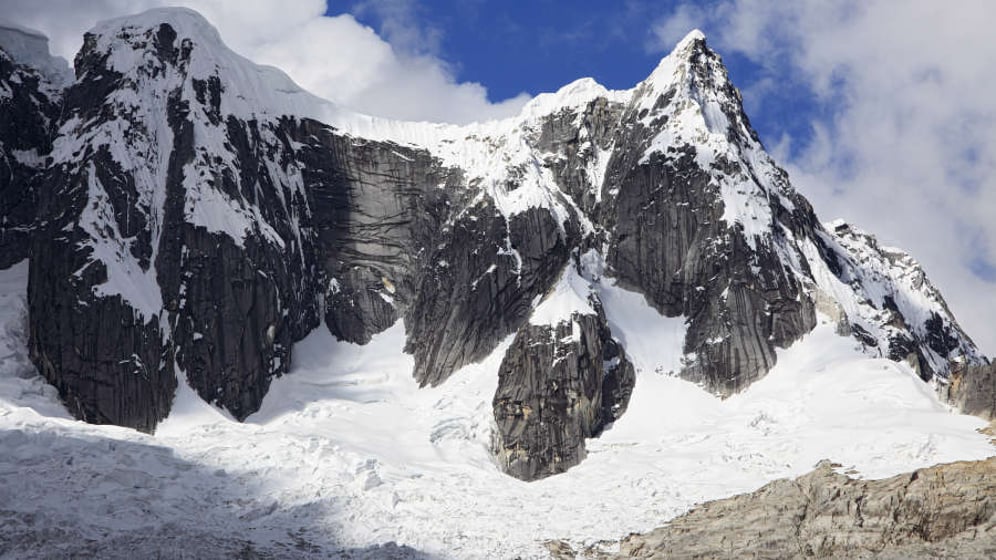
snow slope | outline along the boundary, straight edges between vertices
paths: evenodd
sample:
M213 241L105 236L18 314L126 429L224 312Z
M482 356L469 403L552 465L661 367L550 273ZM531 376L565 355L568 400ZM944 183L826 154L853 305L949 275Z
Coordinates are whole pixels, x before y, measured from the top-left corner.
M465 367L439 388L418 389L411 375L412 359L401 352L405 336L400 322L364 347L336 342L321 328L296 347L293 373L275 381L260 411L241 425L195 397L183 382L172 414L153 437L125 429L72 422L27 364L23 321L26 267L22 264L0 272L0 544L0 557L52 557L80 551L104 557L227 557L248 551L280 557L435 558L543 558L542 540L560 538L585 544L655 527L700 502L754 489L773 479L804 473L827 457L868 477L882 477L940 462L988 457L995 450L976 430L984 422L952 413L905 365L863 357L853 340L837 336L827 323L784 352L770 374L743 393L724 401L665 373L680 360L683 320L660 318L640 297L602 280L594 283L616 336L631 341L655 331L659 344L627 345L637 371L637 384L627 413L600 438L588 441L589 458L565 474L528 484L499 473L488 451L497 369L509 339L481 364Z

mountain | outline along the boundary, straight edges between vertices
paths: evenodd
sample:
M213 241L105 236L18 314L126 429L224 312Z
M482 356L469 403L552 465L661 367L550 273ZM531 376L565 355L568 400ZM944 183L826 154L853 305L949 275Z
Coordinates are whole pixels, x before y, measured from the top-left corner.
M196 12L171 8L104 22L86 35L70 83L61 83L39 55L4 47L0 63L3 158L12 163L1 192L15 203L1 205L5 265L29 255L28 310L30 358L75 418L154 432L186 387L240 421L259 411L272 383L295 364L295 345L320 328L342 342L366 344L402 320L414 378L422 387L444 386L455 372L503 351L491 405L495 424L492 451L502 471L528 481L563 472L586 457L586 442L625 415L641 370L672 373L724 398L744 391L775 367L779 354L826 322L869 355L905 362L924 380L946 388L953 364L976 371L988 362L960 327L915 260L900 250L880 246L873 236L839 221L823 226L810 205L766 153L718 56L698 31L686 36L646 79L629 91L609 91L587 78L535 99L516 118L464 126L395 122L350 113L307 93L276 69L256 65L227 49L214 29ZM636 292L658 314L646 326L675 325L680 346L650 361L633 359L640 335L620 335L619 292Z
M45 166L58 123L59 107L63 90L70 80L70 69L64 60L48 56L47 38L33 31L0 22L0 164L0 231L0 268L6 268L27 257L30 234L35 225L38 186L32 184Z

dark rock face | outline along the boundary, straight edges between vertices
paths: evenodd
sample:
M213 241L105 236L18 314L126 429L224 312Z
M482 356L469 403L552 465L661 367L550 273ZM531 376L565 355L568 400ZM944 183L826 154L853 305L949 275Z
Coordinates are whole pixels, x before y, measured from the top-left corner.
M593 300L597 314L574 313L555 325L526 324L518 331L499 368L499 384L493 403L497 428L494 446L499 465L505 472L520 479L529 481L560 473L581 462L585 456L585 439L599 435L604 428L624 413L635 382L634 369L620 346L612 337L600 306Z
M46 78L33 68L19 64L0 45L0 270L28 257L31 233L35 225L39 186L37 176L51 150L55 123L59 110L59 99L52 86L46 83Z
M487 201L462 214L445 233L443 245L432 257L429 270L418 287L416 301L406 319L412 334L407 349L416 356L415 376L423 385L440 383L461 365L485 358L502 338L518 329L530 315L532 299L547 291L568 259L568 243L551 214L544 209L531 209L507 221Z
M651 304L666 316L684 315L690 322L684 351L693 358L681 375L724 396L743 389L775 365L775 348L788 346L816 325L814 308L795 272L786 267L778 249L787 244L782 231L806 233L820 226L809 206L788 187L787 176L775 166L767 169L729 157L748 152L758 140L740 106L740 95L730 86L719 58L698 38L685 46L689 66L685 80L693 92L716 92L701 99L703 105L714 104L730 123L721 131L733 148L732 154L719 153L710 167L702 166L703 147L680 142L661 152L648 151L661 127L667 127L682 100L674 86L662 92L645 84L623 116L617 144L627 148L616 151L609 165L602 197L608 201L603 220L612 233L606 260L612 271L623 283L644 293ZM749 197L751 189L759 189L765 172L771 197L755 201L757 214L772 216L763 236L757 237L727 218L733 199L723 191L723 182L738 181L738 193Z
M913 260L843 225L827 231L762 148L718 56L693 35L632 92L610 92L584 79L526 110L516 121L457 129L394 123L364 138L361 125L320 123L316 100L227 50L201 17L184 10L111 23L86 37L76 61L77 81L53 98L35 75L0 56L0 105L0 154L10 171L0 177L0 267L31 254L29 298L32 359L77 417L151 430L168 412L179 379L241 420L258 409L272 379L288 371L294 344L323 322L336 338L361 344L403 319L416 380L423 385L438 385L463 365L486 358L510 334L516 337L502 365L494 406L499 428L495 450L508 473L528 480L563 471L584 458L584 438L595 436L624 411L636 376L623 348L612 339L600 304L545 326L528 323L538 303L582 255L592 254L621 286L638 291L664 316L687 318L681 375L722 396L742 390L773 367L777 353L814 328L819 310L873 353L913 363L924 379L947 375L947 361L959 356L969 365L984 361Z
M305 145L297 152L312 213L311 219L318 243L318 260L326 281L324 318L327 326L337 338L359 343L367 343L371 336L393 325L415 298L417 282L440 226L467 202L453 188L460 178L444 168L426 152L388 143L351 139L316 121L304 120L292 133L292 139Z
M135 181L112 156L108 146L79 147L72 154L77 164L58 163L44 173L43 181L47 188L39 191L39 211L45 222L33 238L29 277L30 356L40 371L58 390L63 401L78 418L97 423L112 423L149 431L168 413L176 384L157 309L158 299L154 294L139 294L150 299L147 306L126 299L127 286L115 293L99 291L120 273L112 268L123 263L95 258L100 252L135 261L143 272L150 268L151 238L144 215L133 210L137 200ZM65 95L65 114L92 121L80 133L95 133L103 97L110 94L113 84L99 82L94 75L94 80L77 82ZM99 61L85 47L76 63L81 74L92 70ZM98 216L99 231L83 216ZM122 77L103 73L110 83ZM95 234L106 243L91 244Z
M311 142L299 152L319 247L319 258L326 281L324 318L330 331L339 338L363 344L404 316L408 337L406 350L415 356L415 378L423 385L438 385L462 365L485 358L503 337L513 332L527 319L533 299L546 291L566 261L571 240L578 236L569 223L564 231L547 210L535 208L505 219L490 197L465 188L461 171L444 167L427 152L382 142L356 141L314 121L304 121L293 135L297 142Z
M241 420L258 409L273 377L288 371L292 345L319 324L319 302L312 288L318 281L314 242L310 236L293 228L292 223L308 219L306 196L286 179L294 174L288 162L278 172L266 167L267 158L287 162L282 130L272 123L246 122L230 116L223 125L236 166L212 165L204 155L195 155L188 123L177 120L173 159L191 165L178 174L171 164L164 213L166 222L155 265L175 349L176 366L185 372L189 384L206 400L223 406ZM240 207L255 209L260 229L246 233L241 240L191 224L186 216L188 208L200 201L184 180L195 168L201 176L213 176L215 182L206 186L218 190Z
M532 141L539 153L548 154L543 163L550 168L558 187L569 196L580 211L589 216L599 216L602 208L600 195L605 178L594 171L600 164L605 165L611 157L619 128L624 106L600 97L590 102L578 112L566 110L553 114L543 120Z
M768 371L775 363L774 347L786 347L815 326L814 305L802 295L802 285L783 266L770 245L751 249L741 229L730 228L720 220L724 207L715 203L716 191L709 186L710 177L691 161L694 148L689 148L684 154L632 167L622 177L616 202L615 229L607 259L613 271L625 284L642 291L657 309L667 316L685 315L691 320L684 350L697 358L681 375L725 396L742 389Z
M46 194L40 207L49 221L35 238L30 280L31 354L40 371L58 388L63 399L81 418L150 430L168 413L180 370L203 399L223 406L240 419L257 410L273 376L286 372L292 345L319 323L318 299L311 287L317 284L314 241L291 225L306 220L307 200L293 182L294 170L278 124L218 118L219 82L205 81L192 98L183 94L184 71L192 53L188 38L181 41L167 24L127 38L136 49L151 43L158 57L138 70L138 78L159 87L150 94L142 82L111 69L96 36L88 36L76 63L79 79L66 93L65 118L74 135L60 140L61 152L45 183L59 186ZM239 237L192 222L190 214L220 196L231 209L253 209L255 219ZM225 137L228 159L199 146L197 136L214 134ZM137 107L117 100L116 93L130 89L160 104ZM145 151L166 139L171 140L168 155ZM123 149L114 135L121 128L134 131ZM208 122L195 125L194 114L204 111ZM221 219L237 220L237 211Z
M993 558L996 551L996 457L983 461L945 464L882 480L854 480L835 472L830 462L821 462L815 471L794 480L777 480L752 493L707 503L661 527L643 535L635 534L620 541L617 553L590 551L584 557L686 559L725 558L850 558L875 559ZM575 557L562 545L549 547L563 557Z

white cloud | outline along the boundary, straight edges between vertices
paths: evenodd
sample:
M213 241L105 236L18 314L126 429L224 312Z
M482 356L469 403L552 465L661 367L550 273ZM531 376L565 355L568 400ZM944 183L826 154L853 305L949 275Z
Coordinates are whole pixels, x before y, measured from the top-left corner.
M780 4L760 0L725 0L710 11L704 26L720 51L740 52L765 68L775 82L805 83L830 116L812 121L814 135L790 162L783 159L798 189L810 198L822 218L843 217L877 234L882 242L907 248L923 265L967 331L987 354L996 355L996 279L991 268L996 262L996 102L996 42L992 41L991 22L996 20L996 4L986 0L966 0L955 3L915 0L898 3L890 0L805 0ZM783 136L774 150L784 156L806 139ZM665 30L674 24L664 19L655 29Z
M652 40L649 46L651 50L659 50L668 51L690 31L701 27L708 18L705 12L698 5L688 4L678 4L672 13L659 21L656 25L652 26L651 32Z
M457 81L449 65L434 54L438 32L417 27L410 2L402 0L368 3L383 18L392 43L388 42L347 14L325 18L326 0L247 0L238 2L219 0L51 0L43 3L32 0L9 0L5 5L5 18L39 30L49 35L54 53L71 60L82 43L82 34L100 20L168 5L181 5L197 10L216 26L227 44L235 51L258 63L273 65L285 71L304 88L353 110L392 118L463 123L515 115L530 98L525 94L497 103L489 102L486 88L480 84Z

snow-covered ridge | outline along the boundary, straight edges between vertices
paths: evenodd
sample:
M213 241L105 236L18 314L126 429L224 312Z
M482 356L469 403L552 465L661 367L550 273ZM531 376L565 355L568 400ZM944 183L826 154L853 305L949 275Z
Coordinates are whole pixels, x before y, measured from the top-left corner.
M156 57L150 39L164 22L174 29L178 44L190 45L190 60L179 70L184 80L218 77L225 91L221 97L221 115L274 120L282 116L316 119L356 138L392 142L427 150L448 167L460 169L466 182L491 197L504 215L509 217L530 208L548 208L562 223L575 212L557 188L544 161L545 155L531 143L544 118L567 110L580 115L587 105L598 99L634 110L655 104L658 93L674 87L683 95L664 109L675 114L647 148L647 154L683 143L701 143L700 162L706 170L719 158L746 162L740 175L717 177L725 202L727 223L741 223L751 241L770 229L769 191L779 191L756 184L758 180L778 183L778 173L758 142L747 142L745 148L727 139L727 130L734 125L745 139L753 137L743 122L729 122L730 104L740 101L721 98L727 77L719 59L707 61L714 83L707 88L689 78L692 57L705 36L698 30L691 31L661 63L648 79L628 90L611 91L589 78L580 79L552 93L538 95L514 118L461 125L396 121L359 114L308 93L278 69L255 64L227 48L215 28L196 12L181 8L164 8L106 21L93 28L98 51L109 53L108 66L127 76L142 75ZM600 200L602 181L609 158L607 154L589 161L592 188ZM202 225L240 237L243 227L226 228L205 221ZM244 223L254 216L242 212L227 222ZM511 177L517 188L507 188ZM205 196L198 199L213 200L218 197Z
M873 235L841 220L836 220L825 225L827 232L837 246L838 263L843 267L837 281L849 288L850 293L843 293L839 286L827 286L847 312L850 320L877 340L877 345L872 351L886 357L897 348L897 339L908 338L907 332L917 338L915 346L922 351L927 366L936 371L946 371L949 359L966 360L971 363L983 362L985 358L968 337L951 318L951 314L941 294L930 282L918 262L906 252L898 248L881 246ZM914 368L921 367L914 361Z
M675 48L635 90L630 109L643 116L640 123L657 132L643 154L642 162L647 162L653 156L684 145L694 146L697 162L702 169L709 170L720 190L724 206L723 220L732 227L737 223L744 229L748 243L755 247L757 240L769 236L773 228L772 199L790 211L794 206L787 196L792 190L743 117L739 94L730 84L726 69L719 55L704 48L705 36L700 30L693 30L680 41ZM659 103L662 96L671 100L662 107ZM732 162L733 172L724 171Z
M183 67L184 77L204 79L213 76L223 77L227 95L222 96L222 112L245 118L256 116L280 117L284 115L325 119L332 110L330 103L304 90L280 70L270 66L258 65L239 55L225 45L216 29L198 12L184 8L158 8L138 14L102 21L88 32L96 37L96 50L108 54L108 67L130 77L156 63L150 36L164 24L169 25L176 34L176 44L189 44L189 60Z
M622 104L631 92L611 92L590 79L579 80L555 93L538 96L524 108L521 115L509 119L458 126L443 124L392 121L355 113L305 91L279 69L255 64L226 47L216 29L197 12L182 8L164 8L101 22L90 31L94 42L90 49L105 56L107 68L123 76L124 89L114 94L114 102L123 108L114 113L140 115L146 126L108 125L81 135L77 129L75 145L61 150L63 154L79 153L79 140L111 146L125 170L152 169L152 175L141 197L160 199L151 193L160 190L172 136L165 121L167 93L180 90L194 108L195 138L206 158L230 159L223 126L206 117L209 107L200 107L196 81L216 80L221 88L219 114L222 121L231 115L243 121L256 120L274 123L282 117L308 118L323 122L354 138L395 143L428 150L446 166L460 169L466 184L491 197L504 215L509 217L529 208L547 208L564 224L571 213L570 204L559 193L529 139L544 116L568 109L578 110L599 97ZM192 223L227 234L238 243L260 218L252 209L203 185L202 173L190 168L186 174L190 195L187 214ZM161 161L136 164L136 154L124 155L115 138L120 138L136 129L157 137ZM164 23L176 34L171 42L179 47L179 60L165 64L157 46ZM508 189L509 177L516 177L516 189ZM293 177L284 177L280 183L300 183ZM88 123L72 122L73 129ZM143 200L155 212L156 205ZM267 235L279 244L276 235ZM263 222L263 233L270 231Z

